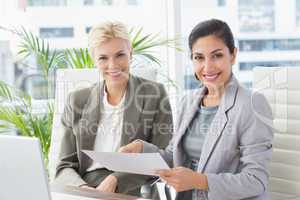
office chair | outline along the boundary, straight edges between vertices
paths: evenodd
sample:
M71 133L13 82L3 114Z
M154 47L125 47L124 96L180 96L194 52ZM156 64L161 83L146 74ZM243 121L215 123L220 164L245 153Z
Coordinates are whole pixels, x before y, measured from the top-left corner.
M300 121L300 67L258 67L253 70L254 74L253 89L264 94L272 108L274 123L274 134L273 154L270 166L270 177L269 194L271 200L280 200L285 199L296 200L300 200Z

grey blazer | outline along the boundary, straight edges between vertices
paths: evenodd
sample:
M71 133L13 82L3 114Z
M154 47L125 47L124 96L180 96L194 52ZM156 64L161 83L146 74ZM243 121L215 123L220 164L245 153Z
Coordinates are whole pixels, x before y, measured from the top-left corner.
M56 179L54 184L80 186L78 185L86 184L82 177L92 162L81 150L93 150L99 122L101 119L101 109L104 87L104 83L101 82L89 88L76 91L70 94L61 120L64 128L58 166L56 172ZM130 76L125 98L125 106L121 142L121 146L125 145L136 139L141 139L154 144L161 148L165 148L172 136L173 129L171 109L168 98L163 85L131 75ZM145 177L123 173L115 172L112 174L118 178L118 184L126 185L128 191L137 184L144 181ZM136 180L131 182L127 180Z
M203 145L198 166L198 172L207 174L209 191L197 190L198 199L221 200L236 200L240 199L263 200L268 199L267 192L269 171L268 170L268 165L271 158L272 148L273 131L272 126L273 122L271 110L264 96L258 93L251 93L251 91L241 86L232 74L230 81L226 87L225 92L222 98L217 112L208 132ZM182 101L181 109L177 115L177 121L175 124L175 132L169 146L164 150L160 150L155 145L145 142L143 152L160 152L163 157L171 167L182 166L186 158L182 145L182 138L194 116L195 112L199 109L199 104L207 89L204 87L186 95ZM176 199L183 199L183 193L179 193Z

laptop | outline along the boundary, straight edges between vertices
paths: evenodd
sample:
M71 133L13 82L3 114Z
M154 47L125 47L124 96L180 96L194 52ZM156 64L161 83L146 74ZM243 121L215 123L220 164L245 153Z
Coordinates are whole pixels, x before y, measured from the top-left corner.
M0 136L0 200L15 200L19 199L42 200L51 200L50 195L48 184L48 179L45 170L43 162L39 140L34 138L21 137L17 136L4 136Z
M16 136L0 135L0 200L18 200L22 199L31 200L96 200L102 199L135 200L139 198L126 195L110 193L104 193L89 191L76 187L68 187L54 191L50 191L48 176L44 166L43 157L39 140L35 138Z

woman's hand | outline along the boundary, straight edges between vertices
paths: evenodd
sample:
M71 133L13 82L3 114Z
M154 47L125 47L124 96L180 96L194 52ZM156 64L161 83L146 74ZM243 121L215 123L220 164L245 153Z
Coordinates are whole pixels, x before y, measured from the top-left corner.
M168 170L160 170L156 171L157 176L158 175L178 192L180 192L189 190L194 189L208 189L207 177L203 174L194 171L188 168L182 167L178 167Z
M106 177L99 185L96 189L97 190L103 192L109 192L114 193L116 190L117 186L117 182L118 182L116 177L112 175L110 175Z
M78 187L85 189L94 190L96 189L87 185L82 185Z
M142 140L136 140L120 148L119 151L121 153L141 153L143 149L143 144Z

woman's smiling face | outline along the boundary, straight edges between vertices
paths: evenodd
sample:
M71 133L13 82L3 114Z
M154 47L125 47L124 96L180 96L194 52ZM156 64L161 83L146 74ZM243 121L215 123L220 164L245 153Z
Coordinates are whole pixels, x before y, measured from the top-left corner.
M233 53L230 53L229 49L221 39L213 35L208 35L210 36L201 37L195 41L195 42L192 46L192 59L194 67L194 71L198 79L201 80L204 85L209 88L218 88L223 86L227 83L230 78L232 71L232 65L234 64L236 56L236 48Z
M94 54L94 58L96 65L102 73L105 81L115 84L125 83L128 79L129 73L129 68L131 56L131 47L129 41L121 38L114 38L102 43L99 47L95 48Z

